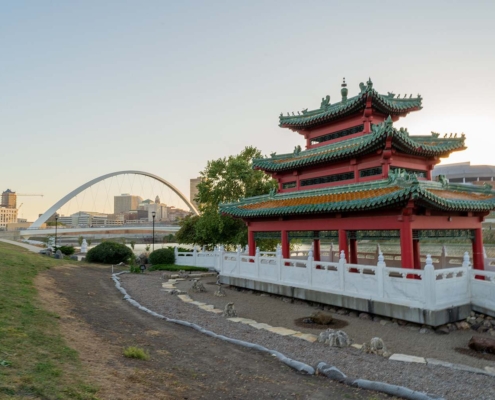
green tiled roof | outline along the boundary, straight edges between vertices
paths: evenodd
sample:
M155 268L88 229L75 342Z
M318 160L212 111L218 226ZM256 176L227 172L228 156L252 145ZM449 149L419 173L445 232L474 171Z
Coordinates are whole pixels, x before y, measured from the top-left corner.
M432 133L428 136L410 136L407 130L394 128L390 116L384 123L372 126L372 132L359 137L338 142L302 151L297 150L293 153L273 156L270 158L253 159L253 168L271 172L288 170L305 166L328 162L370 153L384 148L387 137L392 136L392 147L404 153L421 156L430 157L435 156L444 157L455 151L465 149L464 143L465 139L464 135L458 137L440 138L438 133Z
M422 98L419 94L417 97L402 98L396 97L392 92L386 95L380 94L374 89L370 79L365 86L362 82L360 85L361 90L359 94L344 101L333 104L323 101L320 108L312 111L303 110L301 113L284 116L282 113L279 118L279 125L282 127L287 127L296 129L301 128L311 128L344 116L352 114L360 110L365 108L366 101L369 96L372 98L372 107L387 115L403 115L409 112L421 109Z
M473 185L449 184L445 179L443 182L419 181L414 174L408 174L404 172L398 172L386 180L320 189L267 195L248 198L235 203L221 204L220 209L221 213L243 218L266 217L272 217L288 215L347 212L356 212L384 208L400 208L405 206L409 200L413 200L417 203L433 209L448 211L472 212L481 211L490 211L495 209L495 193L490 186L478 187Z

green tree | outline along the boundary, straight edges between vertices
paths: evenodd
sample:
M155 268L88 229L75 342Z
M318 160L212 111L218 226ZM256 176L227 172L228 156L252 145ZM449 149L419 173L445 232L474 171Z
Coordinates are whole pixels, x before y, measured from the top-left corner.
M238 244L247 245L247 227L242 220L219 214L218 207L220 203L233 202L243 198L267 194L272 189L277 187L277 182L264 172L252 169L252 159L264 157L260 151L253 147L246 147L240 154L209 161L205 169L201 174L202 179L198 186L198 194L195 199L198 204L201 215L188 217L180 222L181 227L176 236L176 240L181 243L204 245L211 250L215 245L222 244L231 247Z
M83 236L79 236L78 238L78 242L79 246L81 246L83 242L84 239Z

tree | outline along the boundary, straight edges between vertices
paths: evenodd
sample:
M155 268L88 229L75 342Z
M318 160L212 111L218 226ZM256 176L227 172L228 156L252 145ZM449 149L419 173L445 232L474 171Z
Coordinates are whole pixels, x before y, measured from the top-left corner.
M195 199L198 203L201 216L189 216L180 222L181 227L176 236L176 240L180 243L205 245L209 250L219 243L230 247L237 244L247 245L247 227L242 220L219 214L218 207L220 203L234 202L242 198L267 194L272 189L277 187L277 182L261 171L252 169L252 159L264 157L260 151L253 147L246 147L240 154L209 161L205 169L201 174L201 181L198 185L198 194Z

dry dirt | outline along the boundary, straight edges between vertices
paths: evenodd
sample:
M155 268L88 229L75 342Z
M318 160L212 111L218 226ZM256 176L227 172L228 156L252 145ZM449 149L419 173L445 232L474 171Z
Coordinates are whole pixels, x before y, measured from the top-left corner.
M38 276L36 282L40 300L44 307L58 314L62 333L69 345L79 352L82 364L81 374L100 388L98 397L102 399L313 399L346 399L367 400L392 399L387 395L356 389L336 383L320 376L309 376L298 373L268 355L229 344L203 335L191 329L162 321L138 310L122 299L122 295L116 290L108 267L96 267L66 266L49 270ZM125 358L122 354L123 348L131 345L140 347L150 352L151 360L145 361Z

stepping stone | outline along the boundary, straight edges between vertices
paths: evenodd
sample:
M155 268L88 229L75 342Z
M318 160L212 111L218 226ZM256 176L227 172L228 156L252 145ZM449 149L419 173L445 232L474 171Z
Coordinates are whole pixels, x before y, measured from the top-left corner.
M239 321L243 320L243 318L235 317L231 318L227 318L227 320L234 322L241 322Z
M485 369L485 371L491 374L495 375L495 368L493 367L486 366Z
M212 312L216 314L222 314L223 312L223 310L217 309L212 309L210 310L205 310L211 312Z
M405 362L416 363L421 363L426 364L426 360L422 357L419 357L408 355L396 353L389 357L389 360Z
M207 311L214 309L214 306L212 305L201 305L203 306L200 306L198 307L204 310Z
M163 283L162 286L164 288L173 289L175 288L174 285L166 283Z
M177 297L181 299L184 302L191 303L194 301L187 295L178 295Z
M362 348L362 344L352 344L351 347L353 347L359 350L363 349Z
M293 335L292 336L305 340L309 342L313 343L317 341L317 337L316 335L304 333L299 332Z
M270 325L263 323L251 323L249 325L257 329L264 329L273 328Z
M238 322L245 324L252 324L257 323L257 321L250 319L240 318L242 319Z
M190 303L198 306L203 306L207 304L202 302L197 301L193 301Z
M282 336L287 336L295 334L299 332L293 330L282 327L272 327L268 329L265 330L278 334Z

